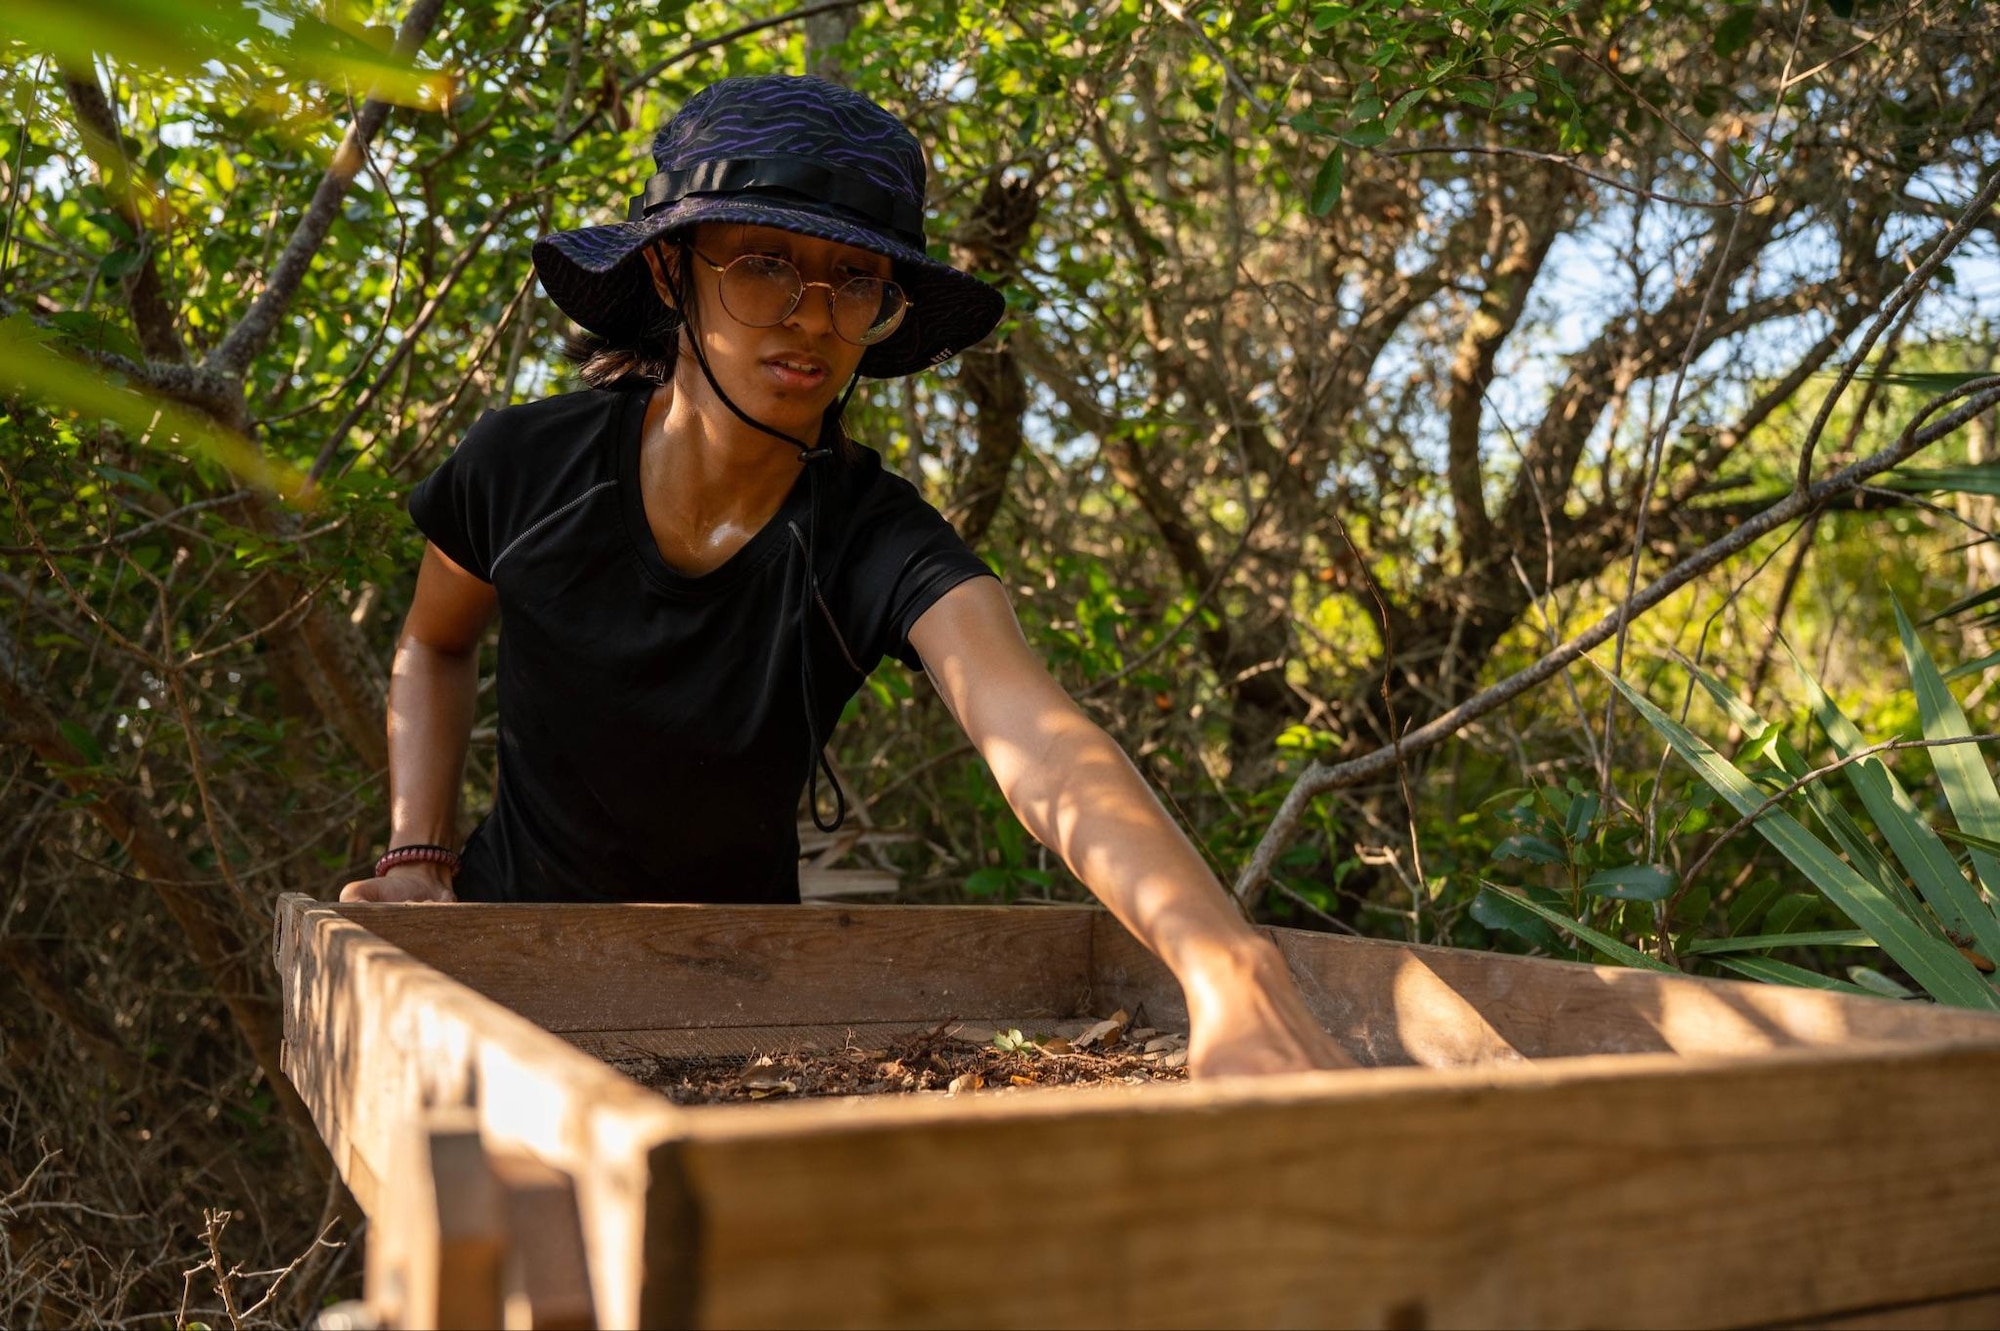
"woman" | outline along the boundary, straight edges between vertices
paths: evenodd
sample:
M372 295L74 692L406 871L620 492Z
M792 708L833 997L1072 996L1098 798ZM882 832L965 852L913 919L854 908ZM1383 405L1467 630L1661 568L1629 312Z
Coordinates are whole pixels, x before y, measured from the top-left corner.
M695 96L655 138L656 173L624 223L544 236L533 255L544 289L587 331L582 370L590 389L486 414L409 502L428 543L393 669L389 706L392 848L343 901L610 900L797 902L796 807L804 784L821 826L837 825L845 804L820 747L845 703L884 654L926 671L1021 819L1182 981L1191 1014L1190 1067L1198 1075L1343 1066L1347 1059L1310 1017L1275 949L1251 929L1115 743L1070 700L1026 645L999 583L917 491L844 435L840 414L858 376L897 377L939 363L992 331L1004 309L994 289L924 253L924 155L906 128L866 98L822 80L779 76L723 80ZM498 672L500 776L493 809L459 854L448 848L474 704L478 642L495 609L504 609ZM821 771L829 777L834 820L822 820Z

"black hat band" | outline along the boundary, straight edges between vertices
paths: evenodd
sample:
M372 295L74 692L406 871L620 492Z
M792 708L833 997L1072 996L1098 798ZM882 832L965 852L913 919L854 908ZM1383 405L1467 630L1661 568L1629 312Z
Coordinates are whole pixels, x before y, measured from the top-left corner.
M649 179L643 193L631 199L627 221L637 221L689 195L775 189L788 191L847 210L893 233L899 240L920 250L924 248L922 206L851 173L839 173L809 159L775 156L710 160L685 169L659 172Z

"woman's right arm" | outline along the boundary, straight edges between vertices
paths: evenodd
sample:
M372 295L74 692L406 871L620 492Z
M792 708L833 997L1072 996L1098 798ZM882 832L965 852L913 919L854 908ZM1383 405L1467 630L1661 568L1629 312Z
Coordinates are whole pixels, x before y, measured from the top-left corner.
M457 798L475 710L479 645L497 603L494 587L469 573L427 542L413 601L397 646L386 706L391 816L390 847L419 844L456 845ZM455 901L451 875L443 866L419 863L394 866L384 876L349 883L342 889L341 901Z

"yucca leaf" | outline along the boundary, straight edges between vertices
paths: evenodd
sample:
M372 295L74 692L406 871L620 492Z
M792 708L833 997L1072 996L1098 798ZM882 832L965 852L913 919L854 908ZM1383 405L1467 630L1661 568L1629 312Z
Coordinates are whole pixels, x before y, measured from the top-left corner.
M1971 933L1987 956L2000 955L1990 949L2000 947L2000 919L1967 881L1955 857L1941 839L1941 831L1931 827L1879 755L1849 763L1842 771L1921 893L1940 918ZM1814 713L1837 753L1845 757L1866 747L1863 735L1838 707L1796 654L1791 654L1794 667L1806 690Z
M1936 746L1927 750L1960 831L1991 841L2000 840L2000 792L1978 746L1968 743ZM1919 639L1899 603L1892 602L1926 739L1965 738L1973 733L1958 702ZM2000 896L2000 860L1984 850L1970 849L1971 864L1988 896Z
M1944 679L1949 682L1979 674L1995 666L2000 666L2000 652L1995 652L1983 657L1958 664L1945 672Z
M1525 895L1506 891L1491 882L1483 884L1489 890L1500 894L1511 904L1522 907L1594 948L1630 966L1674 974L1680 974L1676 969L1560 912L1536 902Z
M1940 620L1951 618L1970 610L2000 600L2000 586L1973 593L1949 605L1925 622L1934 623Z
M1786 963L1763 958L1715 958L1716 964L1758 981L1875 997L1881 997L1857 985Z
M1708 955L1726 952L1759 951L1782 947L1826 946L1859 947L1872 947L1876 944L1865 932L1858 930L1829 930L1775 935L1750 935L1726 938L1696 940L1680 946L1677 951L1685 955Z
M1937 835L1944 840L2000 856L2000 841L1967 833L1959 829L1941 827L1934 829Z
M1879 480L1886 487L1909 492L1942 492L1984 495L2000 495L2000 465L1989 464L1980 466L1896 469L1884 474Z
M1882 853L1830 791L1816 781L1802 788L1799 794L1819 822L1847 855L1850 864L1900 905L1902 911L1940 941L1946 941L1945 929L1908 888L1899 869ZM1757 733L1773 759L1792 781L1804 777L1811 768L1797 749L1773 726L1767 724L1720 683L1691 662L1682 663L1746 733Z
M1782 809L1772 807L1758 816L1753 826L1818 888L1823 895L1872 937L1935 998L1958 1006L2000 1011L2000 996L1958 951L1899 908L1895 900L1856 871ZM1708 784L1743 815L1755 814L1764 803L1763 792L1713 748L1673 720L1622 679L1605 670L1606 678Z

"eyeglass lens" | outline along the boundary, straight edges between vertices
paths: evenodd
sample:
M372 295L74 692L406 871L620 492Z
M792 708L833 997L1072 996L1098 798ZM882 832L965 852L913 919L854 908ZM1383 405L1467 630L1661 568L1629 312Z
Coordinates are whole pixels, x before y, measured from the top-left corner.
M795 266L783 257L745 253L725 265L721 280L722 304L733 317L753 327L772 327L792 315L808 286ZM879 342L895 331L907 308L907 298L898 284L886 279L863 275L852 278L828 291L834 329L846 341L863 346Z

